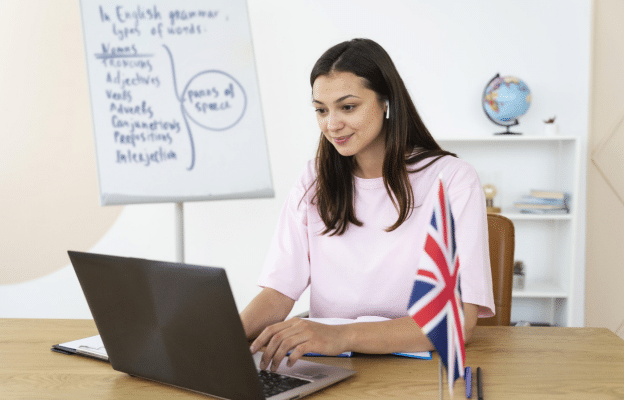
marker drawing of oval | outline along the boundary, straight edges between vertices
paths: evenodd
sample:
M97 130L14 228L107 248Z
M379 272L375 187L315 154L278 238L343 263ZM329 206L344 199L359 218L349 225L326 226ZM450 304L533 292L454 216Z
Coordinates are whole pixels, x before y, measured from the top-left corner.
M184 110L192 121L203 128L215 131L222 131L232 128L241 120L245 112L247 104L247 99L245 91L238 81L230 75L224 72L216 70L211 70L198 73L192 78L183 90L182 101Z

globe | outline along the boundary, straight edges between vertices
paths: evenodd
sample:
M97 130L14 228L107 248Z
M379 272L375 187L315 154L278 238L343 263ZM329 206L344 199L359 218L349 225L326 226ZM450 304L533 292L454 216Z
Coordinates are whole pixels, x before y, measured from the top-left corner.
M483 94L482 103L486 116L495 124L506 127L506 131L495 134L521 134L518 132L511 132L508 127L520 124L517 119L527 112L531 102L531 94L527 85L521 79L511 76L507 76L501 77L498 73L486 86Z

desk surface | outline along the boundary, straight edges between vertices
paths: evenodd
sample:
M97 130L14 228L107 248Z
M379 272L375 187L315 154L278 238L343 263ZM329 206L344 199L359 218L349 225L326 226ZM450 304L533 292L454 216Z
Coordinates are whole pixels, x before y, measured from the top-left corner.
M624 341L605 328L477 327L475 331L473 342L466 348L467 364L475 369L478 365L484 370L484 394L486 400L503 399L624 399ZM113 370L108 363L83 357L58 354L50 350L51 345L97 334L93 320L50 320L0 319L0 399L7 399L196 399L206 399L210 397L130 376ZM349 359L325 358L313 360L358 370L355 376L305 399L438 399L438 361L436 353L431 361L384 356L359 355ZM455 386L457 400L465 397L461 379ZM450 398L445 387L444 399Z

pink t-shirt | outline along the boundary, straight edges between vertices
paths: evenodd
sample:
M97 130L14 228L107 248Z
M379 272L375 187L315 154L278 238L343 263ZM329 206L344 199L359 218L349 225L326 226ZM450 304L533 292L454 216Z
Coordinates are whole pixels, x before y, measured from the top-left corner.
M271 287L296 301L310 284L310 317L356 318L365 314L393 318L407 316L407 307L423 247L426 227L418 217L421 206L430 188L440 173L444 176L455 222L457 247L460 260L460 284L463 302L479 305L479 317L494 316L494 306L489 256L488 233L484 194L477 174L473 167L461 159L446 155L424 170L409 175L414 195L415 207L410 217L398 228L391 232L384 230L396 222L398 214L383 185L383 178L369 179L355 178L355 210L357 218L364 224L360 227L350 224L343 236L320 235L325 227L312 201L313 189L304 194L316 176L314 162L310 161L300 178L291 191L282 210L273 240L258 283L262 287ZM426 159L416 166L424 165L432 160Z

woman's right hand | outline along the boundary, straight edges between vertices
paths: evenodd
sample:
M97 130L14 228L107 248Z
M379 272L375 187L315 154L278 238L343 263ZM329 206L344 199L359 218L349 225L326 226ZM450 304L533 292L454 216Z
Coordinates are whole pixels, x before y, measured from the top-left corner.
M305 354L311 352L330 356L337 355L347 350L348 343L344 334L347 326L341 325L327 325L296 317L273 325L266 328L253 343L250 349L253 354L259 351L261 347L266 346L260 365L260 369L265 369L270 365L271 371L275 372L284 358L288 356L287 366L290 367Z

